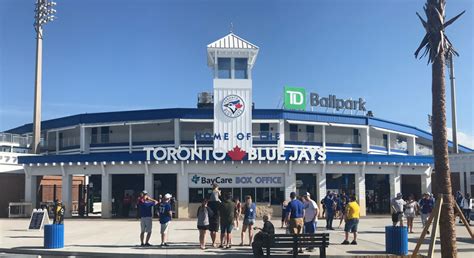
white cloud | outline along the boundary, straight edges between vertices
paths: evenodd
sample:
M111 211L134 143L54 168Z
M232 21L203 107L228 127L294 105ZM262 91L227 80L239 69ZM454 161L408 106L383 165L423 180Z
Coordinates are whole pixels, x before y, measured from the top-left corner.
M471 149L474 148L474 135L469 134L458 130L457 135L458 143L461 145L471 148ZM448 139L451 140L452 140L452 128L447 128L448 135Z

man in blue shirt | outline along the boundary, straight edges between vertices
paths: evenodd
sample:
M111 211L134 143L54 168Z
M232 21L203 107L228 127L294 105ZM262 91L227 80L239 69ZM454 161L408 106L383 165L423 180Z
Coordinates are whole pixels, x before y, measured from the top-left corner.
M141 231L140 238L141 242L141 246L151 246L151 244L149 244L149 240L151 236L152 230L152 207L156 205L157 205L157 201L149 197L147 191L143 190L142 193L143 197L139 199L138 204L138 205L140 212L141 217L140 219ZM144 244L144 235L145 231L147 234L146 241Z
M304 223L303 218L305 213L304 209L304 205L301 201L296 198L296 193L291 191L290 196L291 201L288 204L286 209L287 217L286 221L289 225L289 229L290 233L295 234L301 234L303 227ZM301 253L303 252L302 248L300 248L299 252Z
M419 202L419 204L421 212L421 220L424 228L428 220L431 215L435 203L433 199L433 198L430 197L430 193L426 192L428 193L424 193L423 197ZM426 232L429 234L429 231Z
M170 201L172 195L168 193L166 195L165 193L163 200L160 204L159 209L159 218L161 226L161 231L160 229L161 237L161 246L168 246L168 243L166 242L167 238L168 227L172 217L172 211Z
M324 199L323 202L326 209L326 229L330 230L334 230L333 226L332 225L335 211L336 205L334 200L333 193L330 193L328 190L328 193Z

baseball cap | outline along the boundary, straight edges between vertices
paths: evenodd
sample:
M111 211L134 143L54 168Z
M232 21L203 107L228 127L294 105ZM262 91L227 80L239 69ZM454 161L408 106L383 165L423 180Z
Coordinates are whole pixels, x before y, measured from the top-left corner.
M166 199L170 199L172 196L172 195L168 193L164 195L165 200Z
M402 193L397 193L396 197L398 197L396 198L402 197Z
M149 193L145 190L144 190L141 192L145 195L147 195Z
M309 192L307 192L302 196L311 196Z

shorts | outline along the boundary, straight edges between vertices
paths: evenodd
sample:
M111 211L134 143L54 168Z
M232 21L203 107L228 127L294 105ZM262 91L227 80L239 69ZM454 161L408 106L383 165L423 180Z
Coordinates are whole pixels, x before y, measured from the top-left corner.
M161 224L161 226L160 233L162 234L166 234L168 232L169 224L171 222L169 222Z
M209 231L214 232L218 232L219 230L219 223L215 222L210 222L209 227L208 226Z
M304 225L304 233L309 234L314 234L316 231L317 221L312 221L308 222L305 222Z
M219 225L221 226L221 234L229 233L229 235L232 231L233 227L232 223L228 224L223 224Z
M301 234L304 225L303 218L290 218L289 225L289 229L290 233L295 234Z
M359 221L360 220L356 218L354 219L350 219L346 221L344 229L345 232L353 232L351 233L357 232L358 225Z
M200 230L209 230L209 225L201 225L203 226L198 225L197 228Z
M402 220L403 218L403 212L394 212L396 213L392 213L392 222L395 223L396 223Z
M147 232L145 233L151 233L152 231L152 218L150 217L141 217L140 219L141 233Z
M251 226L255 224L255 219L250 219L246 218L248 219L244 219L243 224L245 225L249 225Z

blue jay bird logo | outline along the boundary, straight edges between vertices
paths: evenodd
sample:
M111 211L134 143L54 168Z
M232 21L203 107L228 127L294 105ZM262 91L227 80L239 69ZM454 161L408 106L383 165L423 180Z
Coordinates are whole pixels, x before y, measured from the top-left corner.
M240 97L236 95L230 95L226 97L225 97L222 102L222 110L225 115L229 117L234 118L238 117L243 113L245 109L245 105L243 99Z
M200 177L195 174L192 178L191 181L196 184L197 184L200 178Z

